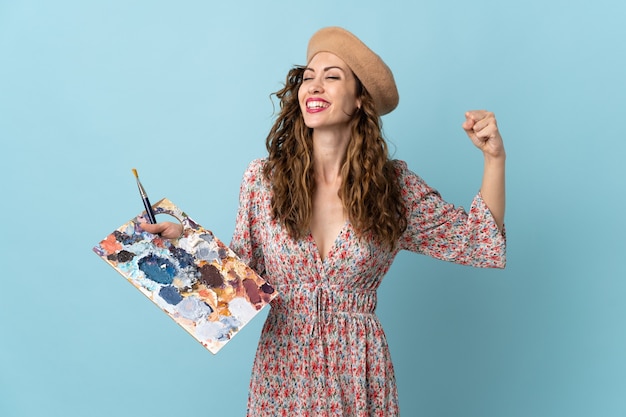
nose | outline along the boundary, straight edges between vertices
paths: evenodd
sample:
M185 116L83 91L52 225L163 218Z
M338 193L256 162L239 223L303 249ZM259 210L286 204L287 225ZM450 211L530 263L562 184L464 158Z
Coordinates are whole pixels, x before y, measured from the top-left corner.
M322 84L317 77L310 81L308 90L310 94L315 94L323 92L323 88Z

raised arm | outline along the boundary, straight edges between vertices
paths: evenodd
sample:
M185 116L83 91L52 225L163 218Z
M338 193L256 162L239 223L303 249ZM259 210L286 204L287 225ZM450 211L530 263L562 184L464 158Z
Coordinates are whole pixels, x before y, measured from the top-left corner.
M505 163L506 155L503 143L494 114L484 110L479 110L475 111L468 111L465 115L466 119L462 126L473 143L477 147L483 152L484 160L484 170L481 188L481 195L484 202L491 212L500 230L503 230L505 211Z

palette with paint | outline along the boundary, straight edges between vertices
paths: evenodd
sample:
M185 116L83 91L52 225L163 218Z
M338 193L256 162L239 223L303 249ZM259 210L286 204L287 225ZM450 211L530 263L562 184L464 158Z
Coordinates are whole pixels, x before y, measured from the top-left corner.
M140 214L114 231L94 247L93 251L116 270L212 353L216 353L224 346L277 295L276 291L240 259L236 254L209 231L195 222L169 200L163 199L152 206L156 214L168 214L178 219L184 227L183 235L177 239L165 239L144 231L139 224L147 220Z

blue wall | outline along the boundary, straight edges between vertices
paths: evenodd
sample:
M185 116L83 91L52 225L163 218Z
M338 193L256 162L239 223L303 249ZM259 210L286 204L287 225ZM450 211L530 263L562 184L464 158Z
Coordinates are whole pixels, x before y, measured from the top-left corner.
M626 292L624 194L626 187L624 116L626 109L624 3L616 0L499 2L494 0L425 2L337 1L302 2L206 1L0 1L0 171L3 210L0 321L0 416L161 416L244 415L249 375L262 318L249 326L217 356L212 356L90 251L101 238L142 209L130 168L137 168L154 202L165 195L227 242L233 230L240 177L250 159L264 155L264 140L274 112L268 95L279 88L290 65L304 63L307 38L321 26L340 25L352 30L380 54L394 70L401 96L399 109L384 118L384 129L394 151L450 201L467 207L479 187L483 161L460 127L465 109L486 108L496 113L508 153L508 268L503 271L473 270L402 252L380 290L379 315L386 329L396 367L403 415L486 417L626 416Z

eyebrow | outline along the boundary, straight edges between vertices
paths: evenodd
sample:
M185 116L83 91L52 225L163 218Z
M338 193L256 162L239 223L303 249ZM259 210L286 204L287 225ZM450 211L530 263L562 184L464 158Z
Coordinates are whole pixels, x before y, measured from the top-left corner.
M338 69L344 72L346 71L342 68L338 66L328 66L323 69L323 72L330 71L328 70L334 69ZM315 72L315 70L313 68L307 67L303 69L305 70L303 71L310 71Z

